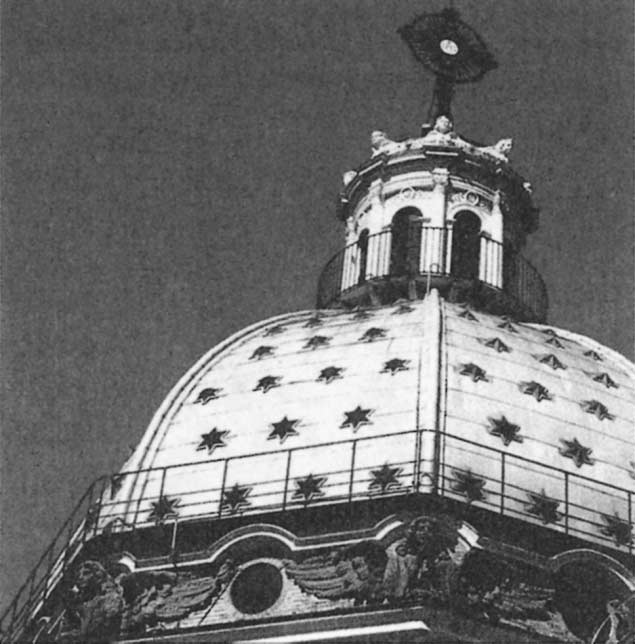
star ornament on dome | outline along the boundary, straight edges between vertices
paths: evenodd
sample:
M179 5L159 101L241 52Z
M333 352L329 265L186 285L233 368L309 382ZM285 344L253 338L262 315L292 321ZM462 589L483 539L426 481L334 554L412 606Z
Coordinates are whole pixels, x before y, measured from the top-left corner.
M253 488L248 486L241 486L236 483L232 488L223 492L223 498L221 504L221 511L226 510L232 514L236 513L250 504L250 503L247 499Z
M378 491L382 494L393 489L401 487L401 485L398 479L403 469L400 467L391 467L386 463L379 469L371 471L372 480L369 485L369 489L372 491Z
M328 477L314 477L311 473L307 477L295 479L296 489L293 494L293 499L303 499L305 503L307 503L316 498L325 494L321 489Z
M372 422L369 418L373 410L371 409L365 409L358 405L354 410L348 412L344 412L345 416L345 419L340 426L340 428L344 428L351 427L355 433L361 426L371 424Z
M610 376L606 371L601 373L593 374L589 374L595 382L603 384L607 389L614 388L619 388L619 386Z
M503 321L497 325L499 329L500 328L509 332L514 333L518 333L518 331L510 319L503 319Z
M274 351L274 347L265 345L261 345L255 349L251 356L250 355L250 360L260 360L265 357L273 355Z
M595 461L591 456L592 448L585 447L575 438L572 440L559 439L562 445L559 449L560 454L565 457L573 460L577 468L579 468L583 465L594 465Z
M177 508L180 503L180 498L172 498L162 495L157 501L151 503L152 507L150 514L148 516L148 520L153 521L158 525L171 518L178 518L178 512Z
M416 310L406 301L399 302L399 301L395 303L399 306L395 309L392 314L395 315L401 315L410 313Z
M342 379L342 374L343 368L334 366L330 366L321 370L319 377L318 375L317 381L322 382L329 384L333 381L337 379Z
M478 322L478 318L468 309L464 309L458 316L460 318L470 321L474 322Z
M608 537L612 537L618 546L629 546L633 541L632 524L621 518L617 512L612 515L602 514L602 517L606 524L606 525L600 528L601 533Z
M522 393L533 396L536 400L538 402L545 400L551 401L554 397L549 393L548 389L539 383L534 381L529 382L521 382L519 386Z
M220 430L215 427L209 432L201 435L201 441L197 447L197 451L207 450L208 455L212 454L216 448L227 446L223 438L229 433L229 430Z
M554 335L554 336L549 337L546 341L546 343L557 348L561 348L561 349L565 348L564 344L561 342L559 337Z
M373 327L366 330L364 334L359 338L359 341L366 342L373 342L377 340L385 338L386 334L386 330L381 328Z
M286 415L281 421L270 424L273 428L267 439L272 439L279 438L281 444L285 441L287 437L299 434L295 428L299 421L299 419L289 419Z
M408 366L409 360L395 358L385 362L385 363L381 373L389 373L394 376L397 372L408 370Z
M205 405L211 401L217 399L219 396L219 394L222 390L219 388L208 387L201 390L198 395L197 399L195 400L195 404L200 404Z
M606 406L596 400L588 400L582 402L581 405L584 411L590 414L594 415L601 421L605 419L610 420L614 420L615 416L609 412Z
M314 328L322 325L323 323L322 317L317 314L308 319L304 325L305 328Z
M462 375L469 376L475 384L480 381L488 382L489 380L484 369L473 363L468 363L462 366L459 373Z
M495 350L499 353L510 352L509 347L497 337L486 340L482 340L483 344L487 347Z
M484 479L475 475L470 469L464 470L456 469L452 471L455 480L450 484L453 491L466 497L468 505L476 501L483 501L487 498L484 490L486 483Z
M555 372L559 369L564 370L567 368L554 354L548 354L541 356L534 356L540 363L545 364L551 367Z
M315 335L308 339L303 348L306 349L314 350L320 347L328 346L330 342L331 338L326 336L319 335Z
M264 377L259 380L253 391L261 391L262 393L266 393L273 388L278 387L281 377L268 375Z
M560 504L560 502L550 497L548 497L543 489L540 494L529 492L527 493L530 500L530 504L526 508L527 513L539 517L545 525L558 522L562 519L563 515L557 511Z
M353 320L364 320L368 319L372 316L370 312L366 309L359 307L358 306L355 310L354 314L352 317Z
M269 337L281 334L285 331L285 326L278 324L271 327L267 328L264 334L265 337Z
M588 350L584 352L584 356L588 357L595 361L603 361L601 355L597 352L593 350Z
M489 433L494 436L500 437L507 448L512 442L517 442L522 443L524 439L519 434L521 427L508 421L504 415L499 418L488 417L488 419L491 425L488 429Z

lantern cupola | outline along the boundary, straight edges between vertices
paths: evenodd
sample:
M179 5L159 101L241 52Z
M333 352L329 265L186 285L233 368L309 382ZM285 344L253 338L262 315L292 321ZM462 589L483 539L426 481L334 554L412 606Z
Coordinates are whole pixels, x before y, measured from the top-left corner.
M492 145L479 144L456 133L450 114L454 83L477 81L497 65L478 36L451 10L437 14L425 14L399 31L418 60L436 75L430 114L434 122L422 126L420 136L396 141L380 130L371 134L371 157L357 169L345 173L336 211L346 230L345 247L330 260L321 276L318 291L318 307L373 305L387 304L402 298L419 299L434 287L448 300L468 302L476 308L526 321L545 321L548 303L545 285L537 270L521 255L528 234L537 229L538 211L532 202L531 185L511 168L509 157L513 141L507 137Z

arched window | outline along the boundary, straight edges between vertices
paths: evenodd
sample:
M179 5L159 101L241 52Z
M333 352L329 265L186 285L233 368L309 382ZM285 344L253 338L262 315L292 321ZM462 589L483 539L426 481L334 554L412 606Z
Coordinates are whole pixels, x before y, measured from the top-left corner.
M358 279L358 284L362 284L366 281L366 277L368 257L368 247L369 233L368 229L363 229L360 234L357 242L358 250L358 262L359 266Z
M480 235L481 222L479 217L470 211L461 211L455 216L452 231L451 266L451 274L456 277L464 279L479 279Z
M419 268L421 248L422 218L420 211L412 206L400 210L393 216L391 228L392 232L390 266L390 274L400 276L419 274Z

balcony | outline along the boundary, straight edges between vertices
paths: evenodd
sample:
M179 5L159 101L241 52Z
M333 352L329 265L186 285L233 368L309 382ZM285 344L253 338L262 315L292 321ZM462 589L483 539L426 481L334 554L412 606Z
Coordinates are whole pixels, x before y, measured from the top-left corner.
M482 235L467 244L453 243L453 228L420 227L407 239L395 239L391 229L367 237L364 242L351 244L336 254L326 265L319 279L317 304L318 308L345 306L389 304L400 298L421 298L432 288L437 288L443 296L453 301L467 301L478 307L495 314L508 314L526 322L545 322L547 313L548 301L546 287L537 270L520 254L510 247Z
M114 547L120 549L127 536L133 538L164 528L169 530L169 542L177 551L188 526L203 521L215 522L239 516L251 517L318 506L369 502L428 493L462 504L467 500L472 507L525 522L632 556L635 548L632 539L618 543L606 530L597 508L616 508L630 525L633 519L635 492L493 448L451 434L430 429L413 429L385 435L363 437L294 449L201 461L122 473L97 479L90 487L0 619L4 642L34 641L26 635L34 619L42 615L60 615L59 587L71 565L90 550L106 553ZM527 508L532 491L519 486L514 472L532 470L538 483L550 481L558 511L547 521ZM472 474L462 466L476 452L487 461L481 494L469 496L460 482ZM294 465L310 461L313 479L321 481L314 493L309 495L292 474ZM424 456L422 446L440 440L444 446L437 467ZM162 498L180 499L173 512L160 516L155 511ZM381 484L376 474L384 465L390 452L392 475ZM243 502L232 491L237 479L250 488Z

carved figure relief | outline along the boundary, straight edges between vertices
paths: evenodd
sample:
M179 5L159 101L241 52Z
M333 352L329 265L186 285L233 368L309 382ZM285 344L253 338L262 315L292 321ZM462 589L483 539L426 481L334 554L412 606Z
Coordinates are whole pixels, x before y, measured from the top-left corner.
M160 623L171 622L184 618L192 612L210 605L225 589L235 574L235 564L228 558L214 575L196 576L192 574L161 571L143 571L111 575L100 562L88 560L83 562L75 573L71 590L67 595L65 612L60 627L59 641L74 642L104 641L125 634L143 633Z

